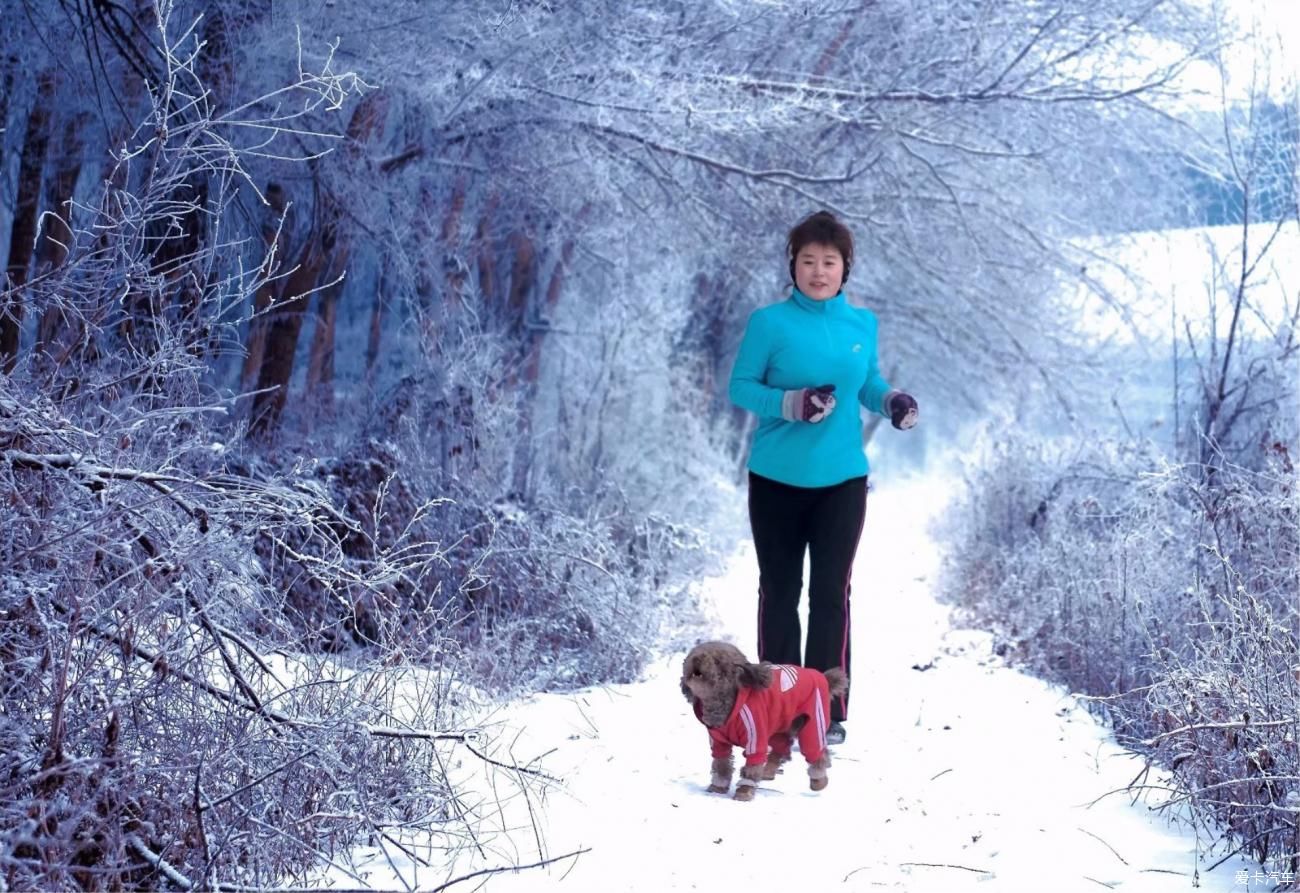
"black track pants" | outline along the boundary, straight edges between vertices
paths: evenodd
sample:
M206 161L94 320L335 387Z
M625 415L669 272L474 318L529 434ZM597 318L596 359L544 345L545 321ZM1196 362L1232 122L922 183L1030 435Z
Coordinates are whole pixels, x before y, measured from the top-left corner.
M803 665L820 671L840 667L850 673L850 576L865 516L867 479L861 476L826 488L797 488L749 473L749 515L759 565L758 660L781 664ZM801 658L801 631L798 613L805 551L810 557L808 627L805 660ZM832 721L844 721L847 713L847 696L832 699Z

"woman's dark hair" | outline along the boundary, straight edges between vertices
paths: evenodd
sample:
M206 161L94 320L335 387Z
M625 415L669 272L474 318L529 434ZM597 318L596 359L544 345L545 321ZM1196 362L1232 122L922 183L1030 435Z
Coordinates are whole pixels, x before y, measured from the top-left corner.
M844 268L841 285L847 280L853 260L853 239L851 233L834 215L827 211L818 211L801 220L789 233L787 247L791 280L795 282L795 259L803 248L810 244L821 244L835 247L843 257Z

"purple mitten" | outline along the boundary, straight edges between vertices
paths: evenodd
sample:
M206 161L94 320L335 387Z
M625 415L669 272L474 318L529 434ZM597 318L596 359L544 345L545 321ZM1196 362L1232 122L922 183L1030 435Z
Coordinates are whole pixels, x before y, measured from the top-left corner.
M893 427L900 430L908 430L917 423L919 416L919 410L917 402L910 394L897 390L888 392L883 402L885 413L890 417Z
M800 421L814 423L820 422L834 410L836 403L834 395L835 386L831 384L816 387L787 390L783 395L781 412L783 418L789 421Z

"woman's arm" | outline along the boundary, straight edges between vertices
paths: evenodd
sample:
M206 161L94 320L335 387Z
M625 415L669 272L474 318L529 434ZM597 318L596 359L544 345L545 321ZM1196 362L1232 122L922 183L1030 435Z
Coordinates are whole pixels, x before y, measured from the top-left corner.
M768 361L772 347L772 337L765 323L763 314L756 311L750 317L737 354L729 384L729 396L733 403L761 417L782 418L783 390L765 384Z
M858 395L859 402L869 411L881 415L887 415L884 405L885 398L892 391L890 386L881 373L878 358L875 325L871 334L869 369L865 381Z

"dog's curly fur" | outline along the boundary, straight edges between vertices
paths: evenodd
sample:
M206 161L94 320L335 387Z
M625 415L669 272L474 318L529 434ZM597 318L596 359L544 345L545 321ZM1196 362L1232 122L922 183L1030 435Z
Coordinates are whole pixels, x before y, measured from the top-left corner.
M711 641L698 644L689 652L683 664L681 691L688 702L700 705L700 719L707 728L718 728L725 724L733 710L740 687L763 689L771 685L774 674L770 663L751 663L739 648L727 642ZM743 766L735 797L738 801L752 799L757 781L775 779L783 762L789 758L769 753L765 766ZM709 792L728 793L734 772L732 756L712 760ZM830 764L829 753L824 753L816 762L809 765L810 787L816 792L828 784L826 771ZM825 673L832 696L847 692L848 681L843 669L832 669ZM796 735L809 717L802 715L796 718L791 728L776 734L791 738ZM789 752L788 741L784 751Z

